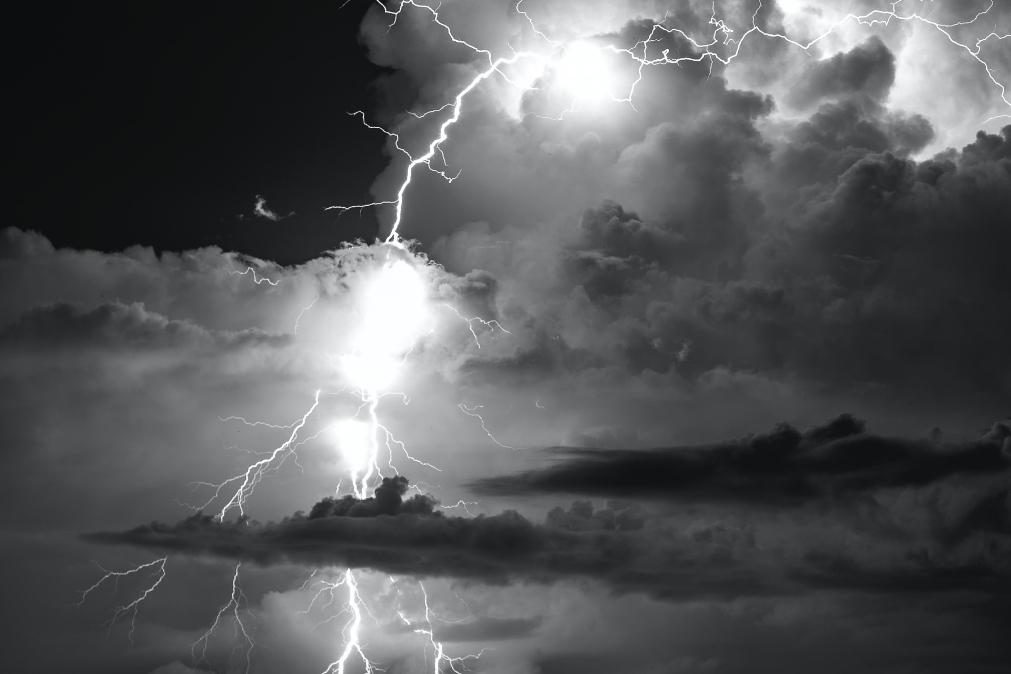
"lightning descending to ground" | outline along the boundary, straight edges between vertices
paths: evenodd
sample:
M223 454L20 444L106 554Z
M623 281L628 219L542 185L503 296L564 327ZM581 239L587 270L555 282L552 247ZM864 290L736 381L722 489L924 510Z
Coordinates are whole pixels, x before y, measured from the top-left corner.
M219 609L212 624L191 647L191 653L195 662L204 664L207 660L207 651L210 640L225 615L230 612L234 620L236 632L243 636L246 646L244 653L244 660L245 664L244 671L248 673L251 663L251 656L254 646L254 642L240 616L240 608L248 602L238 582L241 563L235 566L231 586L231 594L228 602ZM200 650L200 656L197 655L198 646Z
M983 22L993 7L993 2L966 19L946 23L933 20L916 11L906 11L901 0L863 14L848 14L812 37L801 39L758 25L763 3L757 0L749 27L738 35L720 15L715 0L708 21L712 33L699 38L670 23L667 15L651 24L641 39L626 45L603 42L590 35L558 40L539 24L532 10L518 0L512 10L525 26L527 45L500 55L457 35L439 5L407 0L397 3L376 2L394 28L405 11L421 12L451 42L474 53L477 70L443 105L409 115L416 120L436 119L435 129L419 143L407 144L398 132L370 123L363 111L350 112L369 129L385 134L396 154L407 162L392 196L367 203L327 207L337 213L376 207L392 209L385 241L368 247L371 266L362 276L362 308L347 350L339 358L341 378L359 403L356 414L310 430L324 397L346 395L345 390L317 390L304 414L288 424L274 424L233 415L222 420L289 432L286 440L238 473L220 482L198 482L195 486L210 489L210 496L194 510L214 509L220 522L234 511L244 519L248 500L262 481L289 459L297 461L298 448L325 435L340 450L352 495L365 500L383 476L383 454L390 470L398 472L392 458L396 452L429 469L439 468L414 457L380 420L379 407L387 396L404 396L393 389L419 338L431 330L433 304L422 272L426 262L415 255L401 235L409 192L418 169L427 169L450 183L460 175L451 171L444 149L465 111L465 102L494 76L524 91L557 85L564 102L560 108L535 114L562 121L573 112L602 100L634 107L636 91L647 68L694 63L729 66L752 36L782 41L807 52L848 23L873 29L896 22L918 23L938 32L979 65L1010 112L1009 93L981 52L986 42L1011 38L997 29L974 41L960 40L956 31ZM324 622L348 615L341 632L343 644L322 674L345 674L356 660L366 674L381 670L366 654L363 630L368 609L353 569L346 568L334 580L322 579L306 610L307 614L327 598L326 606L341 603L344 609ZM116 608L109 626L129 615L132 641L139 607L165 579L165 556L125 571L109 571L82 593L82 602L105 583L154 573L154 579L134 599ZM244 641L244 666L248 672L255 643L240 614L247 601L239 585L239 564L234 569L230 599L219 610L206 632L193 645L194 661L206 661L209 641L228 614ZM424 605L423 621L413 622L400 613L405 623L432 646L432 673L459 672L473 656L451 657L436 638L426 589L419 583ZM465 316L454 305L442 304L463 321L480 349L476 326L508 332L497 320ZM459 404L460 412L476 419L491 442L509 449L489 431L478 405ZM623 59L631 75L625 82L617 81L606 59ZM230 273L251 276L254 284L278 285L251 267ZM688 45L688 54L674 55L663 44L672 37ZM316 304L315 300L299 314L297 321ZM474 504L462 501L449 508Z

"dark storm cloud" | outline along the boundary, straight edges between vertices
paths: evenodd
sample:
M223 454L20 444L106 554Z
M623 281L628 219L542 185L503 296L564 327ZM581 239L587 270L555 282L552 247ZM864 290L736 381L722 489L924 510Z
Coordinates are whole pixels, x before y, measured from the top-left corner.
M848 52L840 53L821 61L814 61L794 84L787 98L788 104L804 107L822 99L859 94L880 101L886 96L895 80L895 57L885 44L876 35Z
M577 363L621 363L631 372L672 372L694 379L719 367L817 382L843 388L868 385L916 398L928 393L941 399L968 393L978 399L1006 400L1011 388L1011 318L1005 308L1011 272L1004 257L1011 244L1007 215L1011 210L1011 126L997 136L982 134L963 150L920 162L901 156L899 135L919 145L930 133L917 131L917 119L876 118L854 104L834 103L819 110L771 160L767 191L752 209L713 212L724 223L703 235L708 216L694 212L691 226L641 216L613 202L585 212L577 241L560 252L560 287L569 286L563 306L527 304L522 308L554 328L564 343L527 342L526 349L545 354L576 349L587 355ZM696 201L722 203L736 200L699 182ZM474 354L474 360L493 359L494 354ZM745 196L749 190L741 184L732 190Z
M123 532L87 534L88 542L132 545L155 551L253 561L262 565L296 563L311 566L346 566L408 576L457 578L496 584L518 581L551 582L573 578L592 578L620 593L645 593L660 599L717 598L797 593L813 586L885 592L998 587L1007 581L1008 530L1002 529L981 553L978 545L954 545L994 528L993 516L980 518L976 513L988 505L973 507L961 521L967 533L957 538L913 540L906 534L899 538L904 546L864 531L865 546L855 552L824 542L797 542L770 553L752 534L719 525L673 528L633 507L615 504L601 510L577 501L570 509L555 508L540 525L513 511L470 518L448 517L432 509L432 501L420 496L402 500L408 484L403 478L386 478L373 499L324 499L307 516L299 513L278 523L220 522L201 513L174 525L154 523ZM966 459L972 467L990 458ZM845 463L829 452L829 464ZM839 429L822 429L821 433L835 434ZM773 476L770 483L782 486Z
M996 424L994 434L977 442L940 446L924 441L882 437L864 432L862 423L845 414L824 426L801 433L785 423L769 433L742 440L702 447L682 447L647 450L558 450L560 461L548 467L519 474L486 478L473 485L480 492L499 495L540 492L695 502L724 502L787 506L885 488L920 487L957 475L1005 475L1011 462L1011 431L1006 424Z
M850 99L822 104L815 113L791 131L788 142L777 151L775 164L777 183L783 187L804 187L809 189L791 196L805 200L810 199L818 194L809 190L811 185L831 185L857 162L875 153L891 152L902 156L919 151L932 139L933 131L928 121L920 115L905 115L897 113L886 113L880 105L870 100Z
M175 525L154 523L121 533L101 533L86 536L92 542L127 543L155 549L247 559L266 565L288 561L309 564L366 567L393 574L460 577L502 584L513 578L548 580L569 575L611 576L616 584L641 585L634 577L622 580L621 570L638 562L634 550L649 542L638 540L632 532L642 525L633 521L629 532L627 520L577 509L563 522L556 513L554 526L536 524L514 511L473 518L448 517L432 509L433 501L420 495L404 501L405 478L385 478L372 499L359 500L352 497L325 499L313 507L308 516L298 514L279 523L253 526L246 522L220 523L201 513ZM699 560L684 559L679 573L687 573ZM706 592L718 592L719 583L705 584Z

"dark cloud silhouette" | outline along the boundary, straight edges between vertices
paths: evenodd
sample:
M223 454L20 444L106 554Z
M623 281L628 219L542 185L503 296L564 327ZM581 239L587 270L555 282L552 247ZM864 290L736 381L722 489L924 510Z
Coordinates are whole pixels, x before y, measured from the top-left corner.
M891 487L923 486L960 474L994 475L1008 472L1011 456L1004 439L1011 434L1006 433L974 442L939 447L927 441L882 437L864 432L863 423L846 414L826 424L803 433L784 423L771 432L742 440L701 447L680 447L646 450L559 449L553 455L560 460L551 466L519 474L484 478L473 485L479 493L516 495L535 492L568 493L627 498L644 498L691 502L725 502L785 506Z
M967 511L954 534L939 530L917 543L906 534L898 537L903 545L916 544L897 556L894 542L873 532L856 530L868 545L857 554L823 542L797 543L769 552L751 533L717 524L684 528L647 515L639 507L615 503L598 510L585 501L552 510L540 525L514 511L470 518L450 517L435 509L430 498L416 495L404 501L406 478L386 478L372 499L327 498L313 506L309 516L299 513L278 523L258 524L243 519L224 523L199 513L175 525L153 523L127 531L87 534L84 539L94 543L134 545L151 550L253 561L262 565L293 563L314 566L345 566L411 576L460 578L495 584L519 581L550 582L572 578L592 578L619 592L645 593L663 599L793 594L811 586L886 592L1003 587L1009 573L1007 516L993 517L994 499L985 499ZM613 453L603 454L590 473L599 477L598 467L608 468L619 491L649 493L659 475L691 487L692 480L724 499L735 486L733 499L778 502L792 497L808 499L821 478L852 489L923 482L959 470L991 470L1006 458L993 456L993 445L979 446L951 458L926 457L925 451L911 443L848 444L863 438L852 420L843 419L803 436L786 427L745 443L691 452L675 461L662 453L616 465ZM997 536L984 551L961 543L972 535L996 530ZM540 483L526 475L523 488L563 488L564 480ZM583 473L581 488L591 483ZM502 489L501 480L486 483ZM597 483L598 491L615 491ZM662 466L649 463L662 456Z
M347 495L341 498L327 497L315 504L307 515L310 520L326 517L375 517L381 515L413 514L422 515L433 515L438 501L424 494L416 494L405 501L403 497L409 488L407 477L397 476L383 479L376 488L373 497L358 499L351 495Z

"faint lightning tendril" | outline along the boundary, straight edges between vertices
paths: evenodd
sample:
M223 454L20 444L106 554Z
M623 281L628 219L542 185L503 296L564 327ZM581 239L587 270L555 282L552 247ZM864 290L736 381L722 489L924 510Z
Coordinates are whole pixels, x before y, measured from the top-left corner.
M203 635L192 644L191 653L194 660L198 664L206 661L209 641L226 613L231 612L234 619L237 633L241 633L247 645L244 652L245 666L244 671L248 674L251 664L251 654L255 645L239 613L242 603L248 603L238 583L239 573L241 562L235 566L232 579L230 600L220 608L212 624ZM199 659L196 654L199 645L200 653Z
M150 596L166 577L165 565L167 561L167 557L160 558L125 571L110 571L98 565L105 574L91 586L82 592L78 606L82 605L93 591L100 587L108 580L112 580L114 584L118 584L119 579L132 576L147 570L157 568L157 578L134 599L128 603L117 607L107 624L110 631L122 615L130 614L130 628L128 632L128 639L132 645L136 626L136 620L140 605Z
M280 282L261 275L258 275L257 270L250 266L243 271L233 270L229 274L242 276L251 275L253 281L257 286L265 283L273 287L278 286Z
M506 449L517 449L514 447L500 442L489 430L483 417L479 412L485 405L468 405L464 403L459 403L458 408L466 415L478 419L481 427L488 438L495 444Z
M452 657L446 654L443 644L435 639L430 610L428 595L423 583L419 582L418 585L421 591L424 603L424 618L427 628L415 628L414 632L427 637L433 650L433 674L441 674L443 662L454 674L464 674L457 666L472 660L478 659L483 655L484 649L476 654L457 657Z

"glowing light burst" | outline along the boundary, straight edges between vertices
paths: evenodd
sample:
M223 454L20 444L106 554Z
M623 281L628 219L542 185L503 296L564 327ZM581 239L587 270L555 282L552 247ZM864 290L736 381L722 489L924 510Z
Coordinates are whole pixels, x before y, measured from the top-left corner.
M464 112L464 104L485 82L496 76L524 92L546 84L557 87L568 102L556 115L541 115L561 120L576 109L596 109L608 100L633 106L636 90L647 68L692 63L731 64L751 36L783 41L806 52L848 23L873 28L906 21L932 28L981 66L1005 105L1011 109L1009 93L981 52L985 44L1011 37L995 29L975 42L959 39L957 31L985 20L994 2L964 20L943 23L902 8L906 3L900 0L862 14L847 14L810 39L802 40L757 25L763 2L756 2L750 26L738 35L718 14L715 0L708 21L711 33L696 37L662 19L651 24L642 39L625 46L599 41L590 35L564 41L552 38L520 0L512 8L529 29L534 45L502 56L459 37L434 4L405 0L396 5L376 0L393 27L408 8L423 13L454 44L472 51L478 64L476 72L447 102L430 110L409 113L414 119L441 118L419 153L408 150L397 133L369 123L361 111L351 112L368 128L386 135L407 164L392 197L362 204L329 206L336 212L384 207L393 208L385 259L365 286L349 348L340 358L341 373L362 401L358 416L338 420L320 432L307 434L307 425L319 408L322 395L339 395L318 390L305 414L288 424L271 424L236 416L223 419L290 432L286 440L238 474L218 483L194 483L211 490L211 497L196 509L203 510L224 499L216 518L223 521L233 509L244 517L246 501L266 475L276 470L304 444L326 432L344 460L356 498L366 498L382 474L378 455L385 446L391 470L394 444L411 460L434 470L438 468L413 457L379 420L378 405L396 382L413 347L431 326L428 288L400 234L408 192L418 169L429 170L450 183L461 174L450 171L444 147ZM344 674L356 655L367 674L380 670L366 655L362 645L363 611L367 611L352 569L345 569L337 581L323 581L308 610L325 594L335 604L338 590L345 590L344 610L350 617L342 632L343 645L338 658L329 664L322 674ZM131 601L116 608L109 625L130 614L132 639L139 607L164 581L166 557L123 571L109 571L82 593L81 602L104 583L151 572L156 578ZM230 601L221 607L209 629L193 646L205 657L208 641L226 614L231 613L246 643L245 658L248 672L253 642L238 613L246 599L238 585L239 565L235 566ZM434 636L427 592L419 583L424 599L424 626L414 629L433 646L433 674L460 668L475 655L451 659ZM508 333L497 321L465 317L454 307L447 305L465 323L480 349L475 325ZM489 430L478 405L460 404L461 413L477 419L491 442L506 448ZM250 276L255 284L278 285L249 267L231 274ZM663 44L672 37L685 41L687 54L673 55ZM617 60L630 68L631 77L623 82ZM295 331L304 314L316 304L316 299L296 317ZM522 64L529 69L522 73L511 69ZM447 509L474 504L461 501Z
M359 322L353 331L350 352L341 357L342 369L351 386L362 392L364 398L373 399L394 384L405 357L425 331L432 329L426 284L416 269L406 261L398 259L384 264L371 280L367 282L360 301Z
M572 100L573 104L581 107L615 99L614 93L618 83L615 67L612 62L613 52L588 41L579 40L567 44L562 48L552 69L552 73L559 86Z

